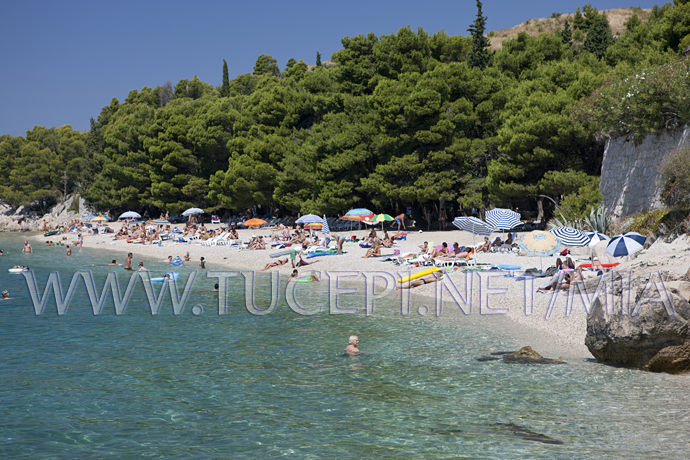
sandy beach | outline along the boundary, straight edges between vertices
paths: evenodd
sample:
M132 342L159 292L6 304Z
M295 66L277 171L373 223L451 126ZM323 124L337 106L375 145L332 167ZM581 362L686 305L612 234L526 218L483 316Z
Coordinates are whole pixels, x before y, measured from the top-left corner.
M487 269L498 264L521 266L513 272L498 270L474 272L461 269L445 270L445 283L430 283L410 290L411 306L424 301L429 305L429 316L434 314L435 299L441 293L444 309L440 319L450 321L463 320L458 305L451 296L452 285L457 287L462 299L466 301L466 285L471 283L472 298L471 307L462 304L464 312L474 316L500 315L516 327L510 334L546 354L587 358L591 356L585 346L586 316L583 303L577 296L569 298L565 290L555 294L537 292L538 284L545 282L543 278L527 281L519 281L513 276L529 268L546 268L554 264L556 256L540 258L510 253L480 253L477 258L481 268ZM206 258L206 269L260 271L266 264L278 260L269 256L277 250L250 250L224 246L206 246L199 241L188 243L163 242L160 246L128 243L124 240L115 240L112 234L87 235L83 233L83 246L120 253L119 262L123 262L127 252L133 252L135 266L140 261L164 261L169 256L183 256L188 253L192 260L184 265L199 268L200 257ZM298 269L303 273L312 270L319 272L322 280L327 280L327 272L345 271L356 272L339 280L339 286L350 286L364 290L365 286L363 272L388 272L397 278L398 273L410 271L414 273L429 267L397 264L385 260L397 250L402 254L418 252L418 246L427 241L432 245L457 242L461 245L473 244L472 234L457 230L431 232L408 232L406 240L398 241L393 248L384 248L380 258L363 258L367 250L354 243L346 242L344 248L345 254L311 258L318 263ZM632 260L623 262L619 269L652 270L681 270L690 264L690 246L686 239L680 238L672 244L657 243L650 248L641 252ZM255 235L271 236L272 229L239 229L240 240L246 241ZM571 256L576 264L587 262L591 248L571 248ZM605 263L615 262L605 253L603 244L594 248L595 254ZM287 279L292 270L289 260L286 264L274 269ZM45 244L46 240L58 241L63 239L63 235L48 237L38 235L36 244ZM347 237L354 235L360 238L366 236L367 230L340 233ZM70 233L63 242L76 242L76 234ZM383 290L385 281L382 277L377 283L377 289ZM669 264L670 256L682 258ZM398 291L391 291L388 295L400 295ZM121 224L116 223L112 226L117 230ZM412 310L413 315L425 312Z

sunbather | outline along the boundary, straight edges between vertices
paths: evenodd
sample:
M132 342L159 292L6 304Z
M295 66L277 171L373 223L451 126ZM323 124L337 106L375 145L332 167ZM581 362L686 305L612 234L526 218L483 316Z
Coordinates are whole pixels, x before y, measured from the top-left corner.
M280 266L286 264L288 260L288 258L284 258L278 260L274 262L267 263L264 267L263 269L264 271L274 267Z
M399 283L395 286L397 290L404 289L409 289L431 283L437 282L441 280L443 276L443 272L434 272L429 276L420 278L407 282Z
M489 252L489 251L491 247L491 242L490 242L488 237L485 237L484 240L485 240L484 244L477 248L476 251L477 252Z
M364 258L377 257L381 255L381 244L373 244L371 248L369 248L366 254L361 258Z

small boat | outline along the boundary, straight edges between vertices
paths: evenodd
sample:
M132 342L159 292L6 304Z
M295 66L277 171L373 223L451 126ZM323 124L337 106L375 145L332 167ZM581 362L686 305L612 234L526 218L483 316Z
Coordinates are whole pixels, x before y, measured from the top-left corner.
M19 273L23 272L28 271L28 268L11 268L7 270L9 271L7 272L12 273Z
M60 232L56 230L54 231L47 232L43 234L44 237L48 237L53 236L59 233Z

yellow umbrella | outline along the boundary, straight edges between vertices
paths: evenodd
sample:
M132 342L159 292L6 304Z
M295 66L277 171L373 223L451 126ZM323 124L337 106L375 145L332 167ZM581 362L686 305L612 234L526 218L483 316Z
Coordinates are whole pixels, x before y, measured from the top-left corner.
M554 253L559 249L559 240L551 232L537 230L524 234L521 238L519 244L529 255L546 256L552 255Z
M102 216L97 216L95 217L90 219L90 221L95 222L100 222L109 220L106 217Z

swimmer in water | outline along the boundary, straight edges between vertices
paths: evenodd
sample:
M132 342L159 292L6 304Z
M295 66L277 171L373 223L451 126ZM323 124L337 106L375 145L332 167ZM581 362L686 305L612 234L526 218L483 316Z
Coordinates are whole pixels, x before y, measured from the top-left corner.
M351 356L355 356L361 353L359 349L358 348L359 340L357 336L353 335L349 337L348 346L344 349L344 353Z
M111 266L115 266L119 265L116 260L117 259L113 259L108 265Z
M6 289L2 291L0 300L7 300L11 299L8 289L7 291Z

